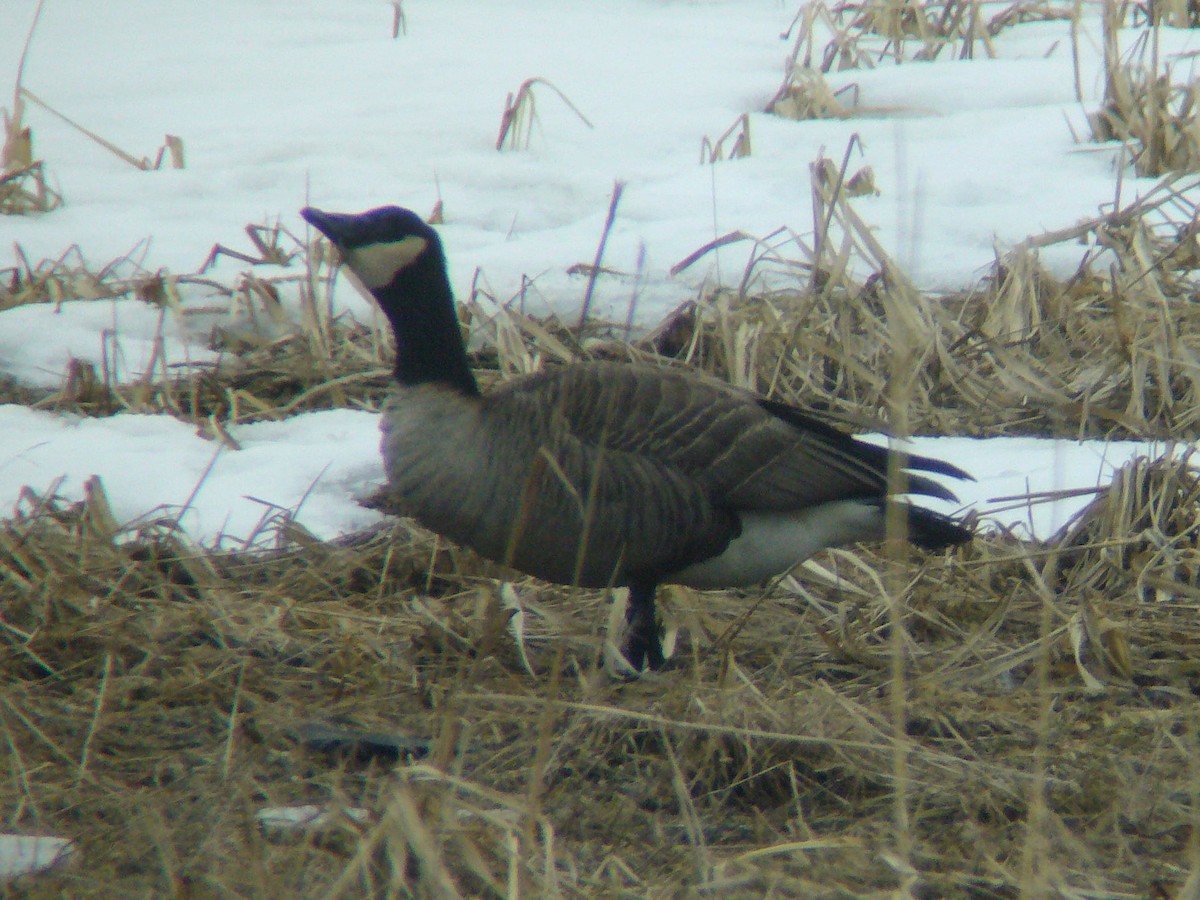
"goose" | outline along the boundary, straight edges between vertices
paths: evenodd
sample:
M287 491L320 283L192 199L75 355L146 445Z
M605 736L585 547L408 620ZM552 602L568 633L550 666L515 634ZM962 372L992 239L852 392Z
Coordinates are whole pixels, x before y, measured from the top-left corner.
M909 542L931 551L967 542L973 534L961 520L890 497L888 478L889 450L857 439L813 414L694 372L605 361L578 362L514 378L482 395L470 367L446 268L443 246L435 230L409 209L389 206L347 215L306 207L300 215L333 243L345 267L374 299L389 322L395 338L394 393L385 404L380 424L388 506L487 558L547 581L588 588L628 587L629 597L620 651L634 673L665 665L655 605L656 588L663 583L702 589L747 587L784 573L822 548L883 539L888 503L904 506ZM940 459L906 455L906 494L956 500L950 489L919 472L970 480L964 470Z

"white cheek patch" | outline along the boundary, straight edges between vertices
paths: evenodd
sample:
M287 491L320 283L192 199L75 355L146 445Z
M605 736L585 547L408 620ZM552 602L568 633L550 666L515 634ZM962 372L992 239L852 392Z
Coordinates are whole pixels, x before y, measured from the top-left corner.
M345 263L358 277L365 287L372 289L381 288L390 283L397 273L411 264L426 250L428 243L426 239L415 236L408 236L399 241L374 244L343 251Z

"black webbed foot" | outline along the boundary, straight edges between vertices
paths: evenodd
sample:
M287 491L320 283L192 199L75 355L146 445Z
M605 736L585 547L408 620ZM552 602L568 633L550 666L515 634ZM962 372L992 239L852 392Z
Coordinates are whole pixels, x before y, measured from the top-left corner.
M655 586L635 585L628 588L628 599L625 603L615 602L609 621L609 633L603 660L606 669L615 676L630 679L639 677L645 670L658 671L667 666L669 661L663 646L663 628L658 619L654 598Z

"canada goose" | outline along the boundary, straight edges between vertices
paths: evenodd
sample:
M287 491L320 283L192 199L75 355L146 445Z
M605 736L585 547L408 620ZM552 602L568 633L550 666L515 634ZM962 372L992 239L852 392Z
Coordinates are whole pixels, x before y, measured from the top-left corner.
M513 379L482 396L468 364L439 236L407 208L383 207L355 215L303 209L302 217L331 240L350 271L376 299L395 333L397 390L385 407L381 428L389 501L428 528L499 562L549 581L585 587L628 586L630 594L623 654L635 670L664 663L653 598L660 582L706 589L748 586L780 574L824 547L883 538L889 451L860 441L800 410L692 372L601 362L580 362ZM943 514L895 501L906 507L909 541L923 548L938 549L970 540L971 531ZM967 472L941 460L909 455L905 468L969 479ZM923 475L910 474L906 493L954 500L953 492Z

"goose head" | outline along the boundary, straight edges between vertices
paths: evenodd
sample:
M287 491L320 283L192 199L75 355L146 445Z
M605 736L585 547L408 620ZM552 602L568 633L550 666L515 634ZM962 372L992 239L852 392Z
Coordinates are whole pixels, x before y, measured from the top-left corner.
M332 213L309 207L301 211L302 217L326 236L337 249L345 263L369 291L384 288L412 267L444 266L441 244L436 232L416 214L410 210L394 206L386 206L355 214Z
M395 374L399 384L407 386L438 382L475 397L479 392L467 360L446 267L445 255L438 233L413 211L395 206L385 206L355 214L333 213L306 206L301 212L302 217L330 240L355 280L376 302L390 322L397 346Z

